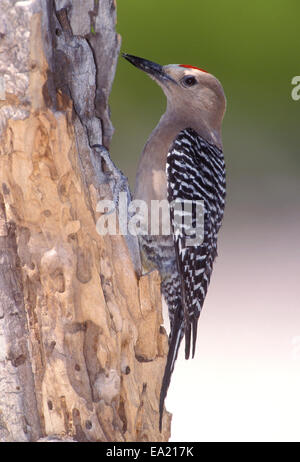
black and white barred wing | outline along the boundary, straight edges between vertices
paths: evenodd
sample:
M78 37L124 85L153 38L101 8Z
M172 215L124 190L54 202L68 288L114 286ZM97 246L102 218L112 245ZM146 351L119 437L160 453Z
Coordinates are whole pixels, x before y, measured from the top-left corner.
M186 344L185 354L188 359L190 352L191 330L193 335L193 342L192 355L194 356L197 332L197 323L207 291L213 266L213 262L217 254L217 234L220 227L223 214L225 199L225 170L223 154L217 147L208 143L203 139L192 129L187 129L180 132L168 153L166 170L168 191L168 200L170 204L170 215L177 261L177 265L181 280L181 292L184 315L184 321Z

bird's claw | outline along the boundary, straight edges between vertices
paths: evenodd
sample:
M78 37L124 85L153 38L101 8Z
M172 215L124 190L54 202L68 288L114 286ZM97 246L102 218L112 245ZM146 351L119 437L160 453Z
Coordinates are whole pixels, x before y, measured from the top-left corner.
M119 196L121 192L126 192L130 199L130 192L128 184L128 180L126 176L122 173L120 169L118 169L112 160L109 153L105 147L99 144L95 144L90 147L95 148L99 151L102 158L104 160L107 167L110 172L111 187L112 191L113 198L114 208L105 213L105 215L109 215L115 212L115 211L119 212Z

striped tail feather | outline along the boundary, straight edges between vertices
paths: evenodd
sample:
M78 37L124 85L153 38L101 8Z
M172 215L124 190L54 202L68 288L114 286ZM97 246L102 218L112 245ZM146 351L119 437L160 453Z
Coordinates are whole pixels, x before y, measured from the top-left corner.
M197 335L197 331L198 319L193 319L192 323L193 337L192 354L192 358L194 358L196 345Z
M188 323L185 323L185 359L189 359L190 352L191 334L191 325L188 321Z
M190 355L191 345L191 335L192 337L192 358L194 358L195 350L196 346L197 332L198 319L193 318L191 321L186 322L185 327L185 359L189 359Z
M159 415L159 427L160 433L162 430L162 422L164 406L164 403L170 383L171 377L173 372L179 349L184 332L184 322L180 313L181 307L178 307L176 311L174 316L173 323L169 345L169 348L166 365L162 382L161 390L160 394Z

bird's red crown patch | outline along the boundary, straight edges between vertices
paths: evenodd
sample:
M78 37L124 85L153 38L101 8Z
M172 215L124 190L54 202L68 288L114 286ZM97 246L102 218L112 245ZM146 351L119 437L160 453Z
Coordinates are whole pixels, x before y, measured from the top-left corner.
M208 73L207 71L201 68L199 68L195 66L188 65L182 64L178 65L181 67L195 69L199 70L203 72Z

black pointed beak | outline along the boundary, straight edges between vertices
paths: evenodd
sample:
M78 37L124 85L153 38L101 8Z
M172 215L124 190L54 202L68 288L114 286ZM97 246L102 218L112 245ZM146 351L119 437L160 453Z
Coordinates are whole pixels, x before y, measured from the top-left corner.
M122 56L132 64L136 67L145 72L149 74L158 80L162 82L172 81L172 82L176 83L174 79L173 79L163 70L163 66L160 65L151 61L138 57L124 53L122 53Z

